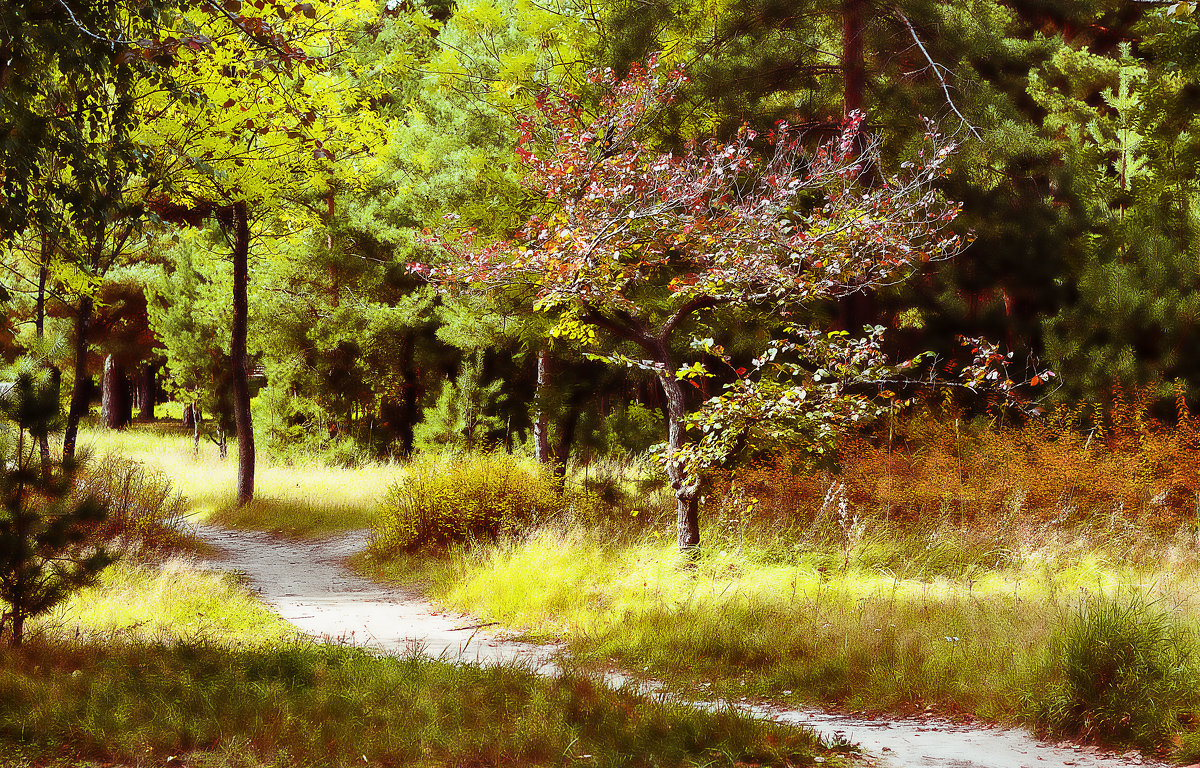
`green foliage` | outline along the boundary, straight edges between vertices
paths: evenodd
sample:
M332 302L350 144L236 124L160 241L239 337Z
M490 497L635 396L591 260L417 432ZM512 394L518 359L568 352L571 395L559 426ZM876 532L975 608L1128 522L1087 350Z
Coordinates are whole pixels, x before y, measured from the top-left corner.
M405 477L391 487L382 506L370 549L377 556L433 545L494 539L502 535L517 533L549 518L561 509L563 502L559 484L548 469L529 460L496 452L470 455L454 459L421 459L411 464Z
M1200 203L1196 196L1195 160L1200 154L1199 134L1191 108L1181 110L1195 73L1174 71L1168 76L1153 44L1135 54L1124 44L1112 55L1097 55L1083 50L1063 49L1030 76L1029 93L1047 111L1046 128L1062 134L1064 160L1073 171L1071 190L1076 207L1086 216L1082 236L1067 254L1068 279L1062 279L1062 299L1056 313L1045 321L1044 332L1050 361L1062 373L1068 397L1107 401L1115 382L1139 386L1184 379L1189 395L1195 397L1200 371L1188 350L1200 336L1200 302L1197 298L1196 237L1200 230Z
M1197 671L1194 638L1184 632L1171 617L1141 596L1121 598L1097 597L1081 606L1050 644L1041 685L1028 704L1037 721L1052 732L1133 744L1148 750L1162 748L1178 731L1183 721L1189 721L1200 702L1196 688Z
M424 419L414 430L416 447L428 450L460 450L470 452L475 450L492 448L504 442L508 436L509 426L500 412L507 394L504 390L504 382L496 379L487 380L484 376L484 351L477 348L465 358L456 379L444 383L435 405L424 410Z
M150 326L165 348L170 379L169 390L176 400L198 402L204 413L215 415L218 425L226 432L232 431L234 425L231 362L229 352L228 268L215 259L206 247L208 238L187 233L187 237L167 252L172 264L164 268L159 280L149 288L148 310Z
M55 467L47 457L37 461L39 438L47 436L59 418L58 388L49 373L27 362L8 373L13 378L0 386L0 417L4 420L0 443L0 600L9 607L0 622L0 634L7 624L11 645L21 645L26 619L47 612L78 589L94 582L100 571L112 562L113 556L91 538L96 525L104 520L108 508L96 496L75 494L74 489L78 465L68 459Z

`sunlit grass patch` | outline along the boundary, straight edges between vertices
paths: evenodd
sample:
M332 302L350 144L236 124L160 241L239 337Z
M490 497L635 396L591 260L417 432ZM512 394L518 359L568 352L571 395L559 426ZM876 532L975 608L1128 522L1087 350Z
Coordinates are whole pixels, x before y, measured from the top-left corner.
M186 500L189 511L198 519L258 530L276 530L299 535L313 535L366 527L375 519L378 505L390 486L403 471L398 464L371 464L358 467L329 466L317 463L272 465L266 458L259 458L255 481L255 502L241 509L236 506L237 468L236 446L231 446L229 456L221 461L216 446L202 441L196 453L189 433L185 435L171 425L151 424L120 431L87 430L80 441L98 456L114 453L143 463L169 476Z
M49 636L77 636L129 641L154 639L163 640L203 638L222 643L260 644L276 642L294 636L294 630L265 606L231 574L201 569L190 559L176 558L156 565L120 561L104 571L98 584L80 591L49 615L36 623L33 629Z

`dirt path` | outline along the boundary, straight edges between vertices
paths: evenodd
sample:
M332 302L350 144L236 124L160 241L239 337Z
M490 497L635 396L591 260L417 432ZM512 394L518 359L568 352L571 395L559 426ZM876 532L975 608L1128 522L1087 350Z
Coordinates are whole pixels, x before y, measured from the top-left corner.
M225 558L209 562L209 566L243 573L257 593L285 619L310 636L365 646L388 654L416 650L448 661L486 664L519 662L542 674L555 674L559 648L509 641L496 636L496 626L468 616L442 611L418 594L380 586L347 570L342 561L366 545L365 532L316 541L289 540L258 532L237 531L197 525L197 533L223 553ZM745 703L743 708L759 716L810 727L829 739L839 734L860 745L883 765L904 768L1111 768L1122 766L1165 766L1132 753L1120 756L1104 755L1091 748L1040 742L1021 729L969 728L938 720L865 720L818 710L794 710ZM616 672L607 677L612 685L629 682ZM718 704L700 702L697 706L710 707Z

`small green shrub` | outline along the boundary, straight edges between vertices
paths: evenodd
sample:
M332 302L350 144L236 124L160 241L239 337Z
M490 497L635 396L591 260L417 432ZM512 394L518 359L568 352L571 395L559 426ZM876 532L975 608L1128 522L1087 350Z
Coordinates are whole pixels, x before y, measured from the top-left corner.
M186 503L165 474L118 455L108 455L86 465L76 478L77 495L94 497L108 507L109 515L92 531L96 541L107 543L113 549L135 554L143 554L167 551L183 543L182 523L186 513Z
M1198 704L1193 638L1186 635L1171 617L1139 597L1119 599L1100 597L1081 607L1053 639L1037 685L1040 690L1029 701L1034 719L1052 733L1078 735L1085 738L1136 745L1145 749L1159 749L1181 730L1181 724L1190 721Z
M374 533L372 552L377 556L432 545L495 539L502 534L512 533L550 518L562 508L563 499L557 481L549 470L529 460L502 453L488 453L413 462L405 477L391 486L385 498Z

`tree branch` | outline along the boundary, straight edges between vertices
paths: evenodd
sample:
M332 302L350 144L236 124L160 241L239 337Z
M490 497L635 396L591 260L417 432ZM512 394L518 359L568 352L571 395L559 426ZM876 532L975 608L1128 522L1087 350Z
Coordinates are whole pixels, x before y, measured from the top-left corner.
M657 341L664 343L679 324L690 314L701 309L716 307L727 301L710 296L703 295L694 297L686 302L673 313L663 324L657 337Z
M896 14L908 30L916 45L922 53L940 84L946 99L947 104L976 139L982 140L982 136L975 127L971 125L959 110L952 99L947 82L942 75L938 64L934 61L920 38L911 22L903 12L897 9Z

